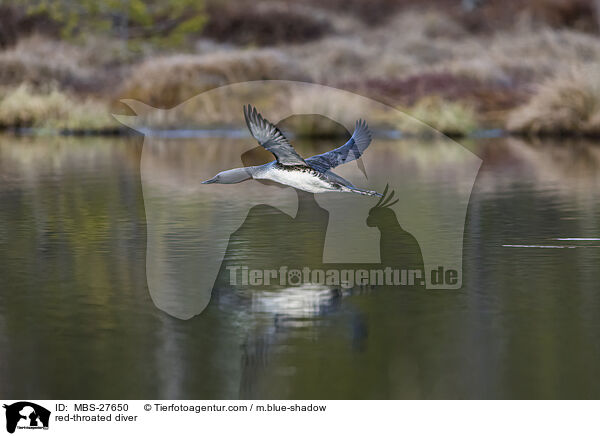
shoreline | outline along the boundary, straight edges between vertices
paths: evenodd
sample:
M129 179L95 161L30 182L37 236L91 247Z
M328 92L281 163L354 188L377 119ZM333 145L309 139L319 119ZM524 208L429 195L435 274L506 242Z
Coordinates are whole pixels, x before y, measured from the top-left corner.
M101 129L61 129L22 127L10 127L0 129L0 135L12 135L16 137L120 137L145 136L168 139L217 138L231 138L242 139L249 136L242 127L196 128L160 129L141 127L137 130L124 126L119 128ZM564 132L560 134L552 134L546 133L532 134L512 132L502 128L477 129L469 134L454 134L450 132L437 132L442 136L454 140L462 139L471 140L507 138L514 138L536 140L549 139L558 140L563 139L567 140L580 139L600 142L600 135L594 135L572 132ZM429 140L438 137L429 133L419 134L399 130L383 129L372 129L373 137L388 140L412 140L416 139ZM313 135L308 134L296 135L290 132L285 133L292 139L312 140L347 139L344 135L321 134Z

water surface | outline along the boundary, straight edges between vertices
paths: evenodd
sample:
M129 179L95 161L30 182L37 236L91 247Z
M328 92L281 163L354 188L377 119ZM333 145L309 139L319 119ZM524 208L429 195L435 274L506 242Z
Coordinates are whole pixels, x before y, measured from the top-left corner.
M147 212L141 180L142 138L0 137L0 396L7 398L184 398L600 398L600 333L600 243L586 238L600 238L600 144L564 141L529 144L517 139L481 140L465 144L483 160L468 207L463 243L463 285L460 290L384 289L378 291L359 289L341 291L318 286L233 290L221 284L203 313L184 322L157 309L147 287ZM462 180L461 168L443 143L380 140L371 152L378 170L370 175L373 184L401 173L408 180L398 194L405 199L411 195L411 183L434 196L442 192L451 203L454 187ZM249 148L244 138L226 138L213 154L197 148L194 139L163 138L163 151L156 156L154 174L163 186L171 184L184 205L189 203L190 222L214 217L227 220L228 198L212 194L193 203L194 189L185 190L185 182L202 160L205 171L222 171L228 154ZM258 253L277 264L283 254L268 241L293 244L302 236L302 249L295 250L310 264L323 250L318 214L296 224L297 234L283 233L284 226L264 226L273 220L267 208L228 246L227 261L252 260ZM405 221L434 223L441 243L448 225L436 214L417 207L406 212ZM175 262L184 262L189 240L174 234L163 250ZM329 143L307 143L298 145L304 155L329 149ZM184 160L171 150L182 147L191 150ZM200 213L192 205L199 204L207 213ZM248 239L254 242L248 253Z

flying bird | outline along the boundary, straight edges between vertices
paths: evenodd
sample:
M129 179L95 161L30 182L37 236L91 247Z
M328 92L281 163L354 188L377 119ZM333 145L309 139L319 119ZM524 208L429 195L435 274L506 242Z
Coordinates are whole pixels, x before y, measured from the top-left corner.
M371 141L371 136L367 123L363 120L358 120L351 138L342 146L328 152L305 159L301 157L280 130L261 115L254 106L244 106L244 114L247 126L253 136L259 144L274 155L277 160L258 166L252 166L227 170L219 173L211 179L201 182L205 184L233 184L252 179L272 181L311 193L338 192L346 192L364 195L382 197L380 193L355 187L352 183L331 171L335 167L358 159L369 145Z

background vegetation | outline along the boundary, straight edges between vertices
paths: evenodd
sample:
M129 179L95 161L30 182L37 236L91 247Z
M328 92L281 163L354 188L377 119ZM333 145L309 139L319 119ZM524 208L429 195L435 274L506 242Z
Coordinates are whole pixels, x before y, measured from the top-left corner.
M286 79L310 81L354 91L400 108L434 127L453 135L465 135L482 128L499 128L526 135L576 135L597 136L600 131L600 95L595 79L600 71L600 2L593 0L429 0L415 3L404 0L349 1L229 0L169 0L165 1L113 0L102 2L61 0L51 1L10 0L0 4L0 127L28 127L94 131L113 130L118 127L109 112L128 113L119 98L135 98L157 107L169 108L202 91L238 81L269 79Z

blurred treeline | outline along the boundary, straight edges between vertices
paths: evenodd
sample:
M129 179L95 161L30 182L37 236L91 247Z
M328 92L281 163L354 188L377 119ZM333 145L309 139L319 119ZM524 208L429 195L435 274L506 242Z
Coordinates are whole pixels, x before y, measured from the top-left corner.
M15 43L21 36L35 33L39 33L56 38L73 39L88 34L101 34L130 41L144 40L159 44L180 45L186 36L201 31L205 23L204 5L202 1L190 0L165 0L161 1L123 0L94 1L90 0L75 1L71 0L36 1L12 0L4 4L1 9L2 23L0 34L0 45L5 47Z
M329 23L327 13L351 16L371 25L380 25L398 13L410 9L440 8L453 19L458 19L473 33L494 31L509 27L525 14L531 19L555 27L598 33L600 23L600 2L595 0L536 0L525 2L517 0L500 1L480 0L429 0L418 2L403 0L330 0L326 1L308 0L295 5L292 1L269 0L257 1L243 0L111 0L100 2L88 0L5 0L0 3L0 46L5 47L15 44L20 37L40 33L51 37L68 39L92 33L134 41L139 40L179 45L187 38L203 36L220 41L241 44L272 45L313 40L335 30L333 23Z

